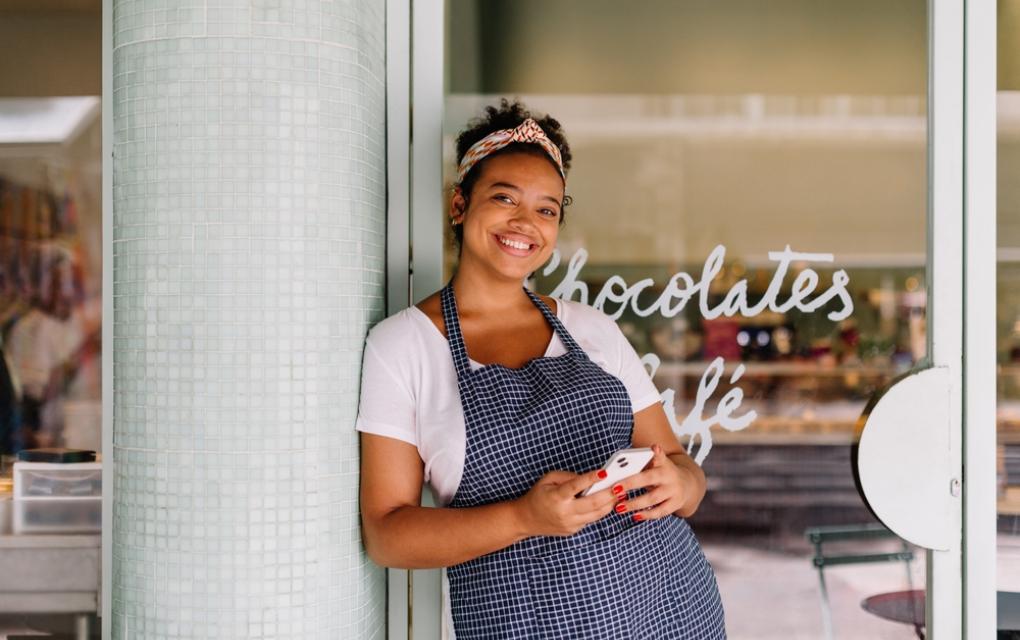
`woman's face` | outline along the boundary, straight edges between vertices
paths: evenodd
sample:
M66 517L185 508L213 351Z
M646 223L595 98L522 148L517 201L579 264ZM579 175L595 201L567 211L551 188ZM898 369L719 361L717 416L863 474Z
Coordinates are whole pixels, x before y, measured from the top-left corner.
M547 261L556 245L564 196L564 182L548 158L526 153L509 153L486 158L465 210L465 201L460 191L455 192L451 205L451 217L463 225L463 238L460 257L460 267L487 269L496 278L520 282Z

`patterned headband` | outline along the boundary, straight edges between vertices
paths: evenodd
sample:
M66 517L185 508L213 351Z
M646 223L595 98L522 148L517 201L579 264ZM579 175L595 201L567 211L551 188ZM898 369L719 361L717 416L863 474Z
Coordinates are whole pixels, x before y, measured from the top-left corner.
M529 117L515 128L499 130L491 133L472 145L465 154L458 169L458 183L460 183L475 164L486 156L515 142L535 143L541 146L554 161L561 175L566 180L559 149L547 136L535 120Z

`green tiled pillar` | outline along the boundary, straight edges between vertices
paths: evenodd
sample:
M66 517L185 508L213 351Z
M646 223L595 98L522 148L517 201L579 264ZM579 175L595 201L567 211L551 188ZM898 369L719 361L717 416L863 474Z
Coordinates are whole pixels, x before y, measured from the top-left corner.
M358 513L358 442L354 428L363 340L368 326L384 311L385 145L384 3L371 0L334 2L113 0L113 265L113 439L113 638L131 639L383 638L385 634L385 574L361 552Z

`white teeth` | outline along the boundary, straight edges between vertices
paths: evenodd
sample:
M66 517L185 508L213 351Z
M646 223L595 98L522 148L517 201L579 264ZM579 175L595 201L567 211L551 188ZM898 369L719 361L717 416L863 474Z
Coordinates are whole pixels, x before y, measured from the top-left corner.
M500 242L505 245L514 248L521 250L528 250L531 245L507 239L502 237L498 237Z

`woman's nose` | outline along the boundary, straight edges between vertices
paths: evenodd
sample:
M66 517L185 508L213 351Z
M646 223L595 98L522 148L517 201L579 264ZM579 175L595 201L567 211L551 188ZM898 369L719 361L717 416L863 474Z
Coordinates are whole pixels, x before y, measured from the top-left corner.
M511 222L515 222L521 224L529 225L533 223L533 215L539 215L528 208L522 205L515 208L515 209L511 218Z

